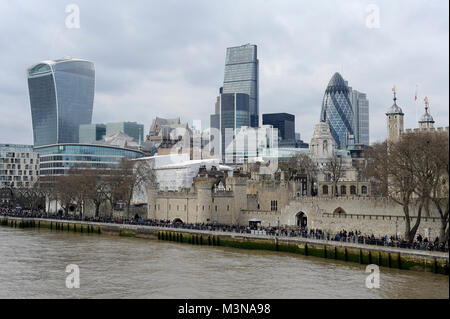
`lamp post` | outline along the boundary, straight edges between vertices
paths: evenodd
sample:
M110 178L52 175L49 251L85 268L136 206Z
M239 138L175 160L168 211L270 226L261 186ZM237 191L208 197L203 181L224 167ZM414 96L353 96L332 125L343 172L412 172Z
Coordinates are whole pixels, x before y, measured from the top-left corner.
M280 235L280 219L278 215L277 220L278 218L278 224L277 235Z
M397 233L398 226L398 222L396 219L395 226L395 234L396 234L395 238L397 241L398 235L398 231Z

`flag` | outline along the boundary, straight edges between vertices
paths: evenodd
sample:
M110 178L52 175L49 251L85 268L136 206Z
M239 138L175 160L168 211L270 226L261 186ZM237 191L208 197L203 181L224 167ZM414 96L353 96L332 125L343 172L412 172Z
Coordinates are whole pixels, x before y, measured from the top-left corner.
M418 95L417 86L416 84L415 97L415 101L417 101Z

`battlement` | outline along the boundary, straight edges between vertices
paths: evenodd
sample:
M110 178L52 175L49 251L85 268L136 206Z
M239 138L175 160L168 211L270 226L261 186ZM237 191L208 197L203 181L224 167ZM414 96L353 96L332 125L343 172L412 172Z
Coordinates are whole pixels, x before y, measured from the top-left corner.
M438 133L449 132L449 128L448 126L446 127L428 128L412 128L414 129L409 128L404 130L403 134L419 133L424 132L429 132L433 133L434 132Z

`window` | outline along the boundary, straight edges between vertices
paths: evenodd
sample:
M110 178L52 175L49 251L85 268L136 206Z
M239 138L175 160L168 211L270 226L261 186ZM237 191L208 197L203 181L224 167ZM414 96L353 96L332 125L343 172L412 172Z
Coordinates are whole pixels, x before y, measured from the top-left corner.
M328 195L328 187L329 186L325 185L324 184L322 192L324 195Z
M229 205L227 205L227 211L229 211Z
M361 193L363 194L367 194L367 186L362 186L361 189Z
M356 195L356 188L353 184L351 187L350 185L350 194L352 195Z
M215 210L217 213L217 205L215 205Z
M346 187L347 186L343 185L341 187L341 195L346 195Z
M277 202L276 200L272 200L271 203L271 211L277 211Z

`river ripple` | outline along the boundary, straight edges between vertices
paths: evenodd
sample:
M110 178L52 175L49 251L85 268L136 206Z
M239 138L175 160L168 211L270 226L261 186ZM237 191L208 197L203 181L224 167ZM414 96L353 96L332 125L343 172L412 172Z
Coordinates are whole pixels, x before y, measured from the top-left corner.
M241 250L221 247L195 246L150 240L95 235L52 232L45 230L27 230L0 228L0 298L285 298L449 298L449 277L430 273L381 268L381 288L368 290L365 285L366 276L365 267L358 264L290 254L260 251ZM65 287L66 275L65 269L68 264L77 264L80 268L80 289L69 289Z

